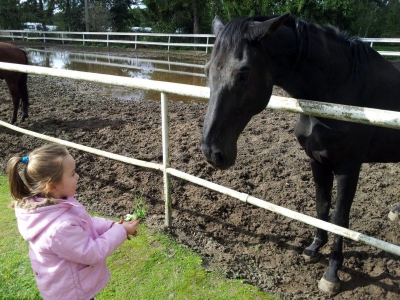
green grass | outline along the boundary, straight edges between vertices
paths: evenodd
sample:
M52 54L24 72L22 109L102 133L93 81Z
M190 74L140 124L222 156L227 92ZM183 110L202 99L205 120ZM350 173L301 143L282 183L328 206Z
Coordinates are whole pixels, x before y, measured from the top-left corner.
M373 49L377 51L388 51L399 52L400 50L398 45L379 45L377 42L375 45L374 43Z
M246 299L275 299L253 286L248 285L239 280L229 280L218 274L205 271L202 267L201 257L188 249L177 244L169 237L148 228L144 225L140 225L137 237L128 240L109 257L107 262L111 272L111 280L103 291L96 296L96 300L116 299L120 300L131 299ZM35 282L28 257L28 244L21 237L18 232L14 211L7 207L11 200L6 177L0 175L0 225L2 229L0 233L0 299L41 299Z

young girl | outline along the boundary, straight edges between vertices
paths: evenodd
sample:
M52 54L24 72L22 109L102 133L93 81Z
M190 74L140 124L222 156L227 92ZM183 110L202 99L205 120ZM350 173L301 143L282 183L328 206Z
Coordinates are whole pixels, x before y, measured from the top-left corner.
M110 278L110 272L106 265L106 258L123 243L129 234L136 236L139 220L116 223L106 219L89 216L84 207L74 198L79 176L76 172L74 160L65 147L55 144L41 147L31 152L28 156L11 158L8 163L7 170L12 197L16 200L14 206L19 230L24 239L29 241L29 254L36 281L43 299L78 299L87 300L92 298L104 288ZM21 175L19 172L22 166Z

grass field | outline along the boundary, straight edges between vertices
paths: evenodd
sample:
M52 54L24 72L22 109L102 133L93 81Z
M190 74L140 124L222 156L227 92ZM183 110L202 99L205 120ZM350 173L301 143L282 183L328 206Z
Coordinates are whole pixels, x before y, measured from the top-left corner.
M95 299L116 299L120 300L131 299L244 299L277 299L262 292L258 288L245 284L239 280L229 280L220 274L207 272L202 267L202 261L200 256L177 244L170 238L144 226L146 225L141 225L138 236L127 241L108 258L108 265L111 271L111 280L105 289ZM2 229L0 233L0 299L27 299L41 299L31 268L28 255L28 245L19 234L13 210L7 207L11 200L6 177L0 174L0 225Z

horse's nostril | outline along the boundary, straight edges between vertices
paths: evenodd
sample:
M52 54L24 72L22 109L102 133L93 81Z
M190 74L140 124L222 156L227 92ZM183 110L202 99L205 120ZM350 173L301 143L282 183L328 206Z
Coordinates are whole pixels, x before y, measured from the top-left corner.
M222 166L224 162L224 158L222 152L220 151L216 151L212 153L212 162L218 167Z

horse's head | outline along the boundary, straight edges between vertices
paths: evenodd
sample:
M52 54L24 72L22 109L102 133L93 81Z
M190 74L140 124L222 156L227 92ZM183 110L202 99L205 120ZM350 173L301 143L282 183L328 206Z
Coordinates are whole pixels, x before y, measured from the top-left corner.
M261 22L253 19L244 19L231 21L225 26L217 16L213 22L213 29L216 39L211 57L205 69L210 89L210 100L204 122L202 142L202 151L208 161L214 166L221 169L226 169L234 164L237 154L237 141L239 136L252 117L262 111L267 105L272 93L273 84L272 57L269 55L265 40L272 36L289 17L288 13L281 16L273 16Z

